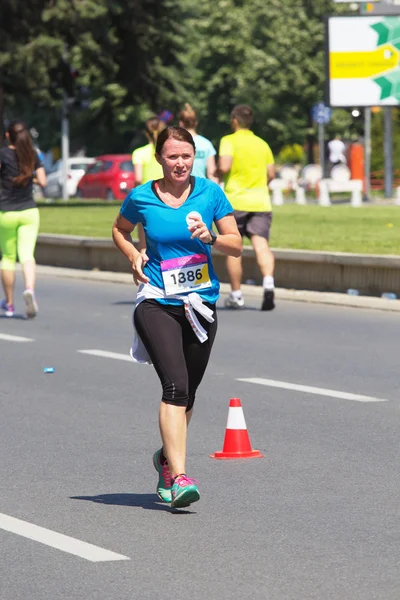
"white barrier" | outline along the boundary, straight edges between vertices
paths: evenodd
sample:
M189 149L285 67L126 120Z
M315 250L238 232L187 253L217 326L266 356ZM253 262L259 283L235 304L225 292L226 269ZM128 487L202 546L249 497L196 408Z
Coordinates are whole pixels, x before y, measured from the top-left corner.
M295 189L295 202L299 205L306 205L307 203L305 192L305 188L300 185L297 185Z
M396 190L396 196L395 205L400 206L400 187L397 187Z
M351 180L351 172L348 166L344 164L338 164L334 166L333 166L329 174L329 179L333 180L337 182L346 182Z
M278 206L284 203L282 190L287 189L288 185L287 182L281 179L275 178L269 184L269 188L272 192L272 204Z
M336 181L329 179L324 179L320 181L320 189L319 204L322 206L331 206L330 193L333 192L351 192L351 205L354 207L362 206L362 194L363 184L362 180Z
M331 206L332 204L330 197L330 193L347 192L351 192L351 205L354 207L362 206L362 196L363 184L362 180L357 180L339 181L331 179L321 179L319 185L319 206ZM269 187L272 196L271 199L273 205L280 206L284 204L284 200L283 191L289 189L293 189L295 193L295 202L300 205L307 205L306 193L303 185L296 184L292 187L288 182L282 179L276 178L269 183ZM397 197L396 204L400 205L400 187L396 190Z
M314 189L322 177L322 170L320 165L314 164L310 164L302 169L300 178L306 190L307 189Z
M319 205L322 206L330 206L331 204L329 193L328 180L324 180L323 178L320 182L319 192Z
M277 178L272 180L269 184L269 188L272 193L272 204L276 206L284 205L283 190L294 190L295 192L296 203L304 206L307 202L306 201L305 191L302 186L284 179Z

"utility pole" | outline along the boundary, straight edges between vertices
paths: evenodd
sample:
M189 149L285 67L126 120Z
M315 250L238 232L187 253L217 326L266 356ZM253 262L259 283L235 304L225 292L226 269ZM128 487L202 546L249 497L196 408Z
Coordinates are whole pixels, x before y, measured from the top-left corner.
M364 165L365 187L365 194L366 200L370 200L371 184L371 107L366 107L364 111Z
M388 106L384 108L384 159L385 181L385 198L392 198L393 192L393 154L392 131L392 108Z
M393 161L392 120L392 109L389 105L384 108L384 161L385 183L385 198L391 198L393 193ZM382 4L393 4L392 0L382 0Z
M69 145L69 100L73 93L73 89L70 66L68 62L68 49L65 43L61 61L60 62L60 70L62 89L61 122L61 149L62 171L62 197L63 201L68 201L68 191L67 187L68 173Z
M384 192L386 198L391 198L393 194L393 149L392 132L393 128L392 119L392 106L383 106L384 116ZM369 198L370 188L370 174L371 152L371 108L365 108L365 166L366 194ZM393 4L393 0L380 0L383 14L400 14L396 7L390 8ZM359 14L368 14L363 4L359 4Z
M325 129L324 124L320 122L319 124L318 122L318 128L319 150L319 158L322 174L321 176L323 180L325 177L325 170L326 172L325 165Z
M67 163L69 156L69 133L68 98L67 91L63 88L62 95L61 118L61 142L62 176L62 199L67 202L68 198L67 181L68 177L68 167Z
M365 190L365 196L366 200L370 200L371 186L371 107L365 107L364 112L364 168ZM359 14L361 15L365 14L363 5L361 3L359 6Z

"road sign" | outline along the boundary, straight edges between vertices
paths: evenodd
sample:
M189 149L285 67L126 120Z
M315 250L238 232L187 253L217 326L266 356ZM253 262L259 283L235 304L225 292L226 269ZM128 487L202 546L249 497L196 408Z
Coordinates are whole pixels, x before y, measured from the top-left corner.
M316 123L321 124L326 124L330 122L332 114L332 109L324 104L325 103L321 102L312 107L312 118Z
M329 17L327 22L328 44L328 76L329 80L328 93L328 102L330 106L339 107L400 106L400 55L398 50L400 23L400 16L390 15L386 16L350 16Z

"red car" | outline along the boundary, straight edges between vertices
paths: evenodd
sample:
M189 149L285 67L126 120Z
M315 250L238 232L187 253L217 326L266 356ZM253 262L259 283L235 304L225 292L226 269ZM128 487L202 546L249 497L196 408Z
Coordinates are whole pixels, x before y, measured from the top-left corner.
M126 196L134 187L134 170L131 155L127 154L115 155L111 154L97 157L95 162L88 170L79 181L77 191L77 196L81 198L102 198L108 200L123 200Z

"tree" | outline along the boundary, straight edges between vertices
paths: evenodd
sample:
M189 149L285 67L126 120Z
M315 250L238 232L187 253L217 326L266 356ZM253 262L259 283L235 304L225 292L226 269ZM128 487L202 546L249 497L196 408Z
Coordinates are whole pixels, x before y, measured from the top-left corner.
M26 97L44 108L58 109L60 102L60 86L55 75L61 59L74 66L79 73L77 84L87 90L88 107L84 113L76 114L72 112L72 131L81 131L81 137L90 138L93 151L112 150L124 142L126 130L132 131L150 112L169 102L179 83L176 75L178 39L174 34L176 28L174 16L179 0L116 0L112 3L105 0L37 0L29 3L29 10L22 0L4 0L5 9L0 32L2 43L0 50L0 85L3 81L7 117L12 115L19 109L26 107ZM0 121L4 122L1 107L1 90L0 86Z
M288 143L303 143L312 126L310 111L313 104L323 99L325 75L324 66L324 15L335 11L334 4L329 0L222 0L217 3L207 0L196 6L188 0L183 0L186 13L186 23L193 41L185 61L189 94L196 102L203 116L202 130L215 138L228 131L229 112L236 103L248 103L254 108L256 116L255 131L269 141L275 152Z
M32 83L29 79L29 75L20 60L21 51L29 52L28 47L29 40L34 36L40 27L40 16L45 4L43 0L32 0L28 5L22 0L3 0L1 8L2 13L0 23L0 144L3 136L4 113L7 105L12 107L16 95L23 94L29 91Z

